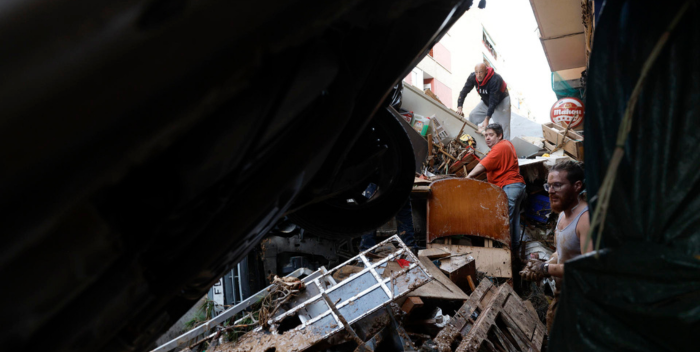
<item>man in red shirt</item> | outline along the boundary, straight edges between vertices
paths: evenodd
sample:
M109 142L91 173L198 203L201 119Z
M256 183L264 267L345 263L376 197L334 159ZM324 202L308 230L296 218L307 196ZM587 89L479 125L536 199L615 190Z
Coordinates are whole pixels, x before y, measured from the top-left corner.
M520 173L517 155L513 144L507 140L503 140L503 129L501 125L497 124L489 124L484 133L486 143L491 149L490 151L473 170L469 173L468 177L472 178L486 172L488 181L502 188L508 197L510 226L511 244L512 252L515 254L519 253L520 227L520 206L526 195L525 190L525 182Z

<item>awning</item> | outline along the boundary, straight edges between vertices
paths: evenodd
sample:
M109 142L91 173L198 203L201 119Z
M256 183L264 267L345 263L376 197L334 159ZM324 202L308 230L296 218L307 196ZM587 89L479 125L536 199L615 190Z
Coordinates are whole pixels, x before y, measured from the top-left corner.
M586 66L586 53L584 28L581 18L582 13L580 0L530 0L539 29L541 42L551 70L553 72L568 70L566 76L570 77L565 80L578 78ZM578 77L571 77L571 72L577 73Z

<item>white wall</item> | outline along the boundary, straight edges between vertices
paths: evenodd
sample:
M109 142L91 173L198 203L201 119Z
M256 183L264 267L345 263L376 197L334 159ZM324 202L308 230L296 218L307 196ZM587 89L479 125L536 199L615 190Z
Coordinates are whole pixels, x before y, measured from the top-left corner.
M456 137L466 120L457 115L456 113L426 95L421 91L411 86L405 85L402 94L402 108L427 117L434 115L439 119L445 129L452 138ZM468 121L463 133L470 134L475 140L477 144L477 150L483 154L490 150L486 144L483 136L476 133L476 126Z

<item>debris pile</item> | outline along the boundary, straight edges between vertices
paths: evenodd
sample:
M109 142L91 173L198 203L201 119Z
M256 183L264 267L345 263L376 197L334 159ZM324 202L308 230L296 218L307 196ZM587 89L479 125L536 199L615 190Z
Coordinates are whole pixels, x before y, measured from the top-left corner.
M547 123L542 125L544 139L544 147L552 153L558 150L564 150L565 154L578 161L583 161L584 157L583 140L583 136L580 131L578 132L571 129L569 124L565 127L552 123Z
M544 328L535 311L515 293L508 282L498 286L486 277L478 280L475 259L468 253L450 252L449 247L433 248L420 251L417 256L395 235L331 270L322 268L301 279L291 276L282 278L274 277L268 288L222 314L230 318L208 321L204 330L186 334L154 351L165 351L189 346L191 351L213 350L237 352L298 351L475 351L482 349L490 351L539 351L544 338ZM255 320L254 329L229 341L221 331L240 325L242 317Z
M481 160L475 149L476 143L473 137L467 134L460 134L462 137L453 139L446 144L439 140L432 138L432 135L428 134L428 157L425 163L424 168L427 175L454 175L460 177L466 177L468 174ZM476 179L486 180L486 175L482 174Z

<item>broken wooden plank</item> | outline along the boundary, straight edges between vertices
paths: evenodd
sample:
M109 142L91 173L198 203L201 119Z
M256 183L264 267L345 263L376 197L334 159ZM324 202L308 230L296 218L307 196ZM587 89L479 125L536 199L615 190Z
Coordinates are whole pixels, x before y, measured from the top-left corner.
M472 314L479 308L479 304L487 293L494 288L492 284L489 280L483 280L480 284L445 327L438 334L434 340L440 352L451 352L453 343L461 335L463 330L467 325Z
M451 173L455 173L460 170L459 169L463 167L472 164L476 160L478 164L478 161L473 154L467 154L463 156L461 160L457 161L452 165L451 164L450 171ZM472 170L468 168L467 168L470 172Z
M451 253L442 249L436 248L426 248L428 249L418 251L418 256L421 257L426 257L432 260L447 257L451 255Z
M493 344L493 343L488 340L485 340L484 346L486 346L486 349L490 352L503 352L503 350L499 349L496 348Z
M514 337L516 335L529 347L528 351L537 352L542 343L543 339L539 332L544 332L544 325L538 320L534 320L529 311L522 302L519 296L515 293L510 285L503 284L498 289L497 293L484 308L468 333L463 336L463 340L455 351L460 352L477 352L484 342L489 340L489 333L496 334L498 342L494 347L498 348L500 343L507 351L515 350L521 350L520 345ZM502 321L513 333L509 330L507 334L498 327L497 321Z
M430 186L418 185L414 185L412 190L411 192L411 196L415 199L427 199L430 195L431 191Z
M435 159L433 153L433 147L432 138L432 134L428 134L427 139L429 141L428 144L428 156L430 161L429 162L429 167L432 169L434 165L434 161Z
M518 333L517 335L516 329L514 329L509 326L507 326L507 330L513 338L520 349L520 351L528 351L528 345ZM500 318L505 321L503 317Z
M503 320L510 330L514 332L519 338L522 341L527 345L527 348L523 349L523 351L535 352L539 352L539 346L541 346L541 342L537 345L531 341L527 339L527 338L523 333L517 326L517 325L507 313L501 315L502 320ZM536 338L532 341L542 341Z
M534 307L531 301L527 300L524 300L523 302L524 304L534 317L536 317L539 319L537 312Z
M501 311L501 308L505 302L510 293L502 288L509 285L503 285L502 284L494 298L487 306L485 310L480 314L476 321L474 326L464 338L458 347L454 352L477 352L479 349L483 341L488 339L488 334L491 328L495 323L496 318Z
M475 262L476 270L482 272L491 277L512 278L511 253L509 249L503 248L491 248L471 246L453 245L432 243L427 245L428 248L438 248L450 252L453 256L461 254L469 255L474 258ZM453 257L441 260L441 265L450 265L448 261L458 257Z
M526 330L521 330L531 342L539 348L542 344L546 330L545 326L539 319L536 313L529 310L523 300L513 291L512 287L506 285L502 286L508 286L504 289L512 293L504 308L504 313L514 321L516 322L516 325L522 325L526 327L532 326L533 330L532 335L527 335ZM517 323L518 319L522 320L520 324Z
M452 282L435 266L429 258L420 256L419 259L426 269L429 274L433 277L433 281L429 282L421 287L411 292L411 296L416 296L424 298L431 298L449 300L466 300L470 297L456 285Z
M534 334L537 323L539 320L535 321L531 315L530 312L518 297L512 297L507 300L504 306L504 310L516 323L525 334L526 337L531 340Z
M488 306L495 296L496 292L497 294L497 289L494 285L494 287L485 293L482 298L478 303L478 307L483 311L485 310L487 306Z
M519 349L514 346L515 341L511 341L509 337L499 328L497 324L493 324L492 328L494 332L498 337L498 339L503 342L501 342L509 351L514 352L520 352L517 350Z
M457 159L448 153L440 146L439 147L439 151L453 161L457 161Z

